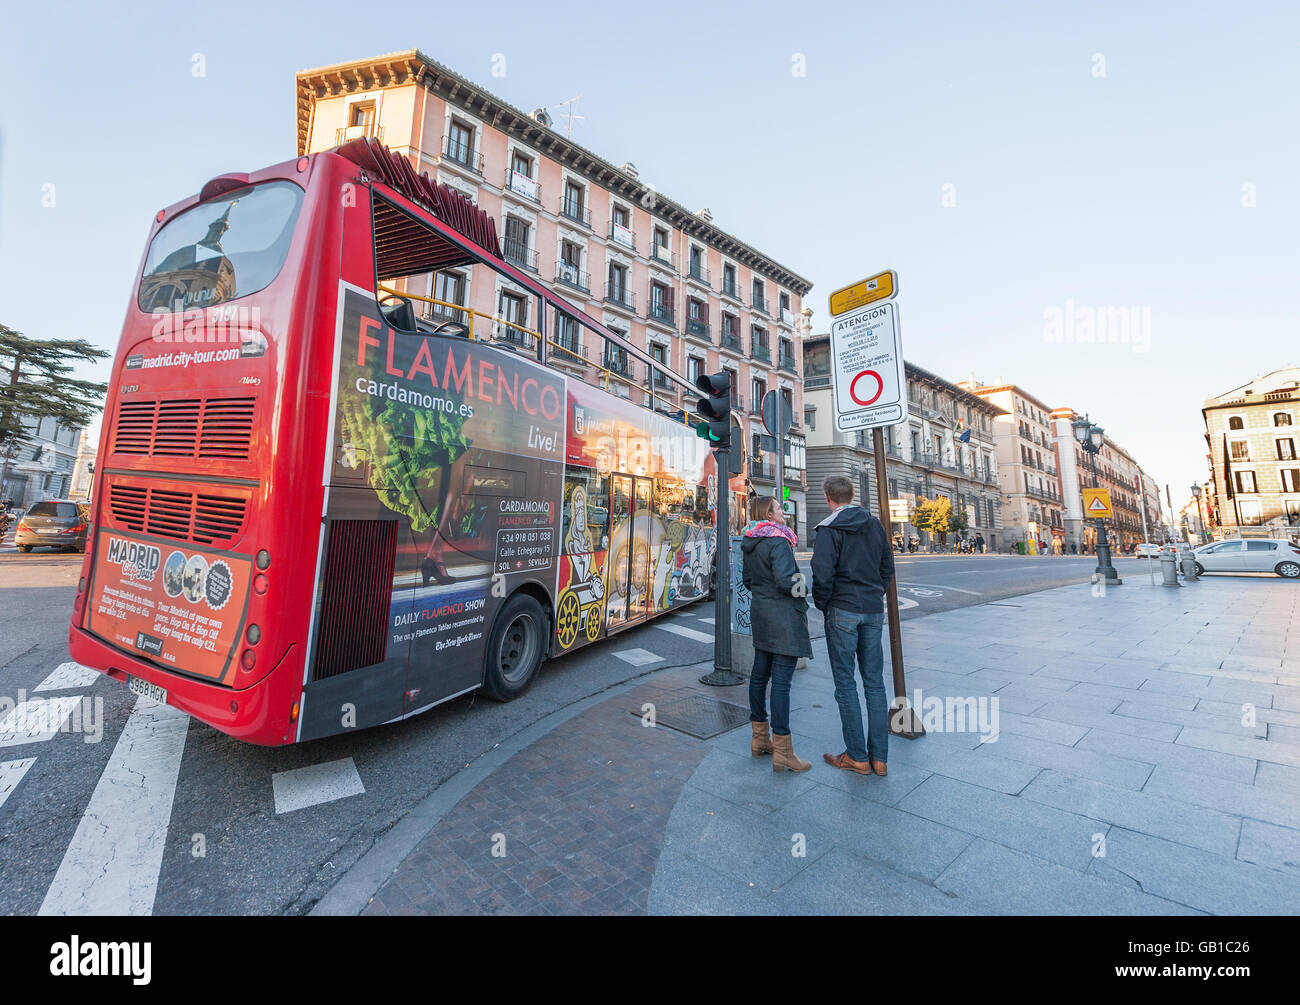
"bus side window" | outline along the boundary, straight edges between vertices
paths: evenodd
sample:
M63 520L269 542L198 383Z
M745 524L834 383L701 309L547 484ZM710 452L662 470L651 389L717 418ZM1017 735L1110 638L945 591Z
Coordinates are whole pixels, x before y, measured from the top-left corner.
M607 549L609 544L609 479L594 470L569 466L566 470L562 526L562 546L564 554L584 554Z

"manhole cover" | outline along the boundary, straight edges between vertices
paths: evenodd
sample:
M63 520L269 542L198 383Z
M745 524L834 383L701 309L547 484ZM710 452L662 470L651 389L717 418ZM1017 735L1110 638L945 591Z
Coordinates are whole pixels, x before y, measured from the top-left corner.
M696 694L658 704L655 713L656 723L701 739L708 739L733 729L749 721L749 711L746 707ZM642 717L645 713L640 709L632 709L631 714Z

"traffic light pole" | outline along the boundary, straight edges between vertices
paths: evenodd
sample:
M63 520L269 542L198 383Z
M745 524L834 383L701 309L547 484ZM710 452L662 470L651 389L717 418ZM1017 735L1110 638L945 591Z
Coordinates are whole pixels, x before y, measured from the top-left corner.
M714 617L715 637L714 670L699 679L702 684L717 686L735 686L746 682L746 676L733 671L732 662L729 510L730 485L728 448L720 447L714 450L718 489L716 510L715 585L715 612Z
M901 625L897 592L897 573L888 584L886 599L887 617L889 630L894 694L895 698L890 710L889 723L890 734L913 740L925 734L919 715L908 703L903 664ZM891 521L883 429L876 427L873 431L873 448L880 519L885 529L886 547L892 549Z

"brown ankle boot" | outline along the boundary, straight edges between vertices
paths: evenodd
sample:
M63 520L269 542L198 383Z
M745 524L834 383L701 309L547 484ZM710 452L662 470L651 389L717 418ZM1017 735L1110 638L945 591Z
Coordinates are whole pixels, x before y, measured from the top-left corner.
M812 766L810 762L802 760L795 754L792 745L792 735L788 734L784 735L772 734L773 770L777 772L788 770L794 772L801 772L809 770Z
M769 722L751 722L752 731L751 748L751 755L757 757L766 754L772 754L773 748Z

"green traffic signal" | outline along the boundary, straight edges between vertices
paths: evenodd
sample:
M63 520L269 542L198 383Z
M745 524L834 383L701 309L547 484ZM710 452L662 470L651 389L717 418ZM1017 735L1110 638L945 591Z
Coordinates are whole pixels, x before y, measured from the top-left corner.
M709 421L705 420L698 423L696 428L698 437L709 440L713 443L720 442L720 438L716 435L712 429Z

